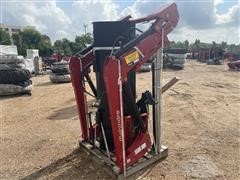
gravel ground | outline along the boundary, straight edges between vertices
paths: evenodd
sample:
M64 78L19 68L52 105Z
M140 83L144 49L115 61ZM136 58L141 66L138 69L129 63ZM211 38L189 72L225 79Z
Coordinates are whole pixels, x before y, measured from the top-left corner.
M240 76L239 72L228 71L227 65L208 65L192 61L188 61L184 70L177 71L167 70L163 71L163 78L165 82L175 76L182 78L172 89L167 91L163 96L164 102L162 129L162 138L163 144L169 147L169 155L167 159L135 175L129 179L204 179L239 179L240 153L240 130L239 126L240 118ZM81 135L73 91L70 83L62 84L54 84L50 83L48 76L33 77L33 89L32 96L25 96L5 97L0 99L1 139L1 148L0 155L1 159L0 174L0 179L111 179L102 168L98 166L92 161L90 157L78 149L78 141ZM151 79L151 73L138 73L137 90L139 96L144 90L150 89Z

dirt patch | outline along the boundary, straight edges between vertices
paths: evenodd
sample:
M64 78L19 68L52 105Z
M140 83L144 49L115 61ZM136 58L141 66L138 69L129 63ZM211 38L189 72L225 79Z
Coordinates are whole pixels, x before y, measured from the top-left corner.
M77 113L77 108L74 104L73 106L61 108L57 110L54 110L52 115L51 113L51 115L47 118L51 120L56 120L71 119L76 119Z
M203 83L204 86L214 88L223 88L232 89L236 88L236 89L240 87L234 85L230 83L218 82L211 82L209 83Z
M212 179L223 176L223 171L217 168L217 167L209 158L204 156L198 155L187 161L182 162L182 169L188 177L200 179Z

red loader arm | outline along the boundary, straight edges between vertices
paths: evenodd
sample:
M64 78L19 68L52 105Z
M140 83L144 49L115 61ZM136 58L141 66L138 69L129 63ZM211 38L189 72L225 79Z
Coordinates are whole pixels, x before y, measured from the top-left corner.
M179 17L177 9L176 4L172 4L156 14L151 15L144 18L133 20L129 20L137 23L151 20L155 20L150 28L146 31L136 38L129 42L124 46L107 59L104 66L104 72L103 76L105 81L106 93L108 97L110 120L112 124L112 128L114 132L113 136L116 154L116 163L119 167L123 168L123 147L122 141L124 138L122 137L121 126L121 100L122 99L118 98L122 96L118 86L122 86L124 92L124 88L128 86L127 83L127 74L131 71L135 71L143 64L154 55L161 46L163 36L165 44L169 43L167 36L174 28L177 24ZM142 128L142 132L138 135L133 144L127 149L126 153L126 157L127 167L135 162L147 152L151 145L150 137L148 132L144 126L144 121L140 114L137 113L136 118L139 118ZM126 122L126 119L123 120Z
M156 53L158 49L162 47L162 42L163 40L165 45L169 43L167 36L176 26L179 18L179 16L175 2L160 11L159 13L153 14L143 18L131 20L129 15L120 21L129 21L135 23L135 24L148 21L153 21L153 23L149 29L134 39L130 41L118 50L110 55L106 60L103 69L103 75L109 111L109 118L105 121L109 121L112 127L114 146L114 152L116 159L116 164L122 171L124 165L129 166L139 160L150 148L152 144L149 133L147 129L148 114L140 114L135 103L129 101L129 106L133 107L133 113L128 116L123 116L123 102L122 104L123 93L131 99L131 95L128 90L127 76L130 71L135 71ZM94 56L93 48L92 47L82 52L82 58L76 57L72 57L70 60L70 70L72 82L78 107L79 117L81 125L83 140L87 141L89 138L89 129L87 113L88 112L84 83L84 75L86 78L86 70L92 63ZM128 125L130 126L133 119L138 120L140 128L141 129L134 140L126 145L125 141L129 141L124 136L122 132L127 131ZM122 152L126 152L125 157Z

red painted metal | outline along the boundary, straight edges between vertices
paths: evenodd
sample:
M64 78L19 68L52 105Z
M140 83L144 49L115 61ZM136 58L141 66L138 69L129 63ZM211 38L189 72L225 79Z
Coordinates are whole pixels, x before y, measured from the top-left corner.
M177 24L179 17L175 2L163 9L158 13L139 19L131 20L129 15L121 20L126 21L130 21L134 23L137 23L149 21L154 21L151 27L154 31L135 45L135 47L131 47L128 51L123 54L117 59L113 56L106 58L103 68L103 76L108 104L109 116L106 120L107 124L111 124L114 144L114 153L116 160L116 165L123 171L123 154L121 126L120 100L119 83L124 83L127 79L127 74L131 71L135 71L151 57L152 57L161 46L163 32L165 45L169 43L167 36L174 28ZM86 98L84 94L84 86L85 88L83 77L86 72L85 69L92 65L92 61L94 57L93 50L90 50L80 58L76 57L72 57L70 60L70 73L77 103L82 132L82 136L85 141L89 140L89 135L88 118L86 115L88 112L86 104ZM134 125L131 116L124 117L124 125L126 160L127 167L136 162L151 148L152 144L148 130L141 132L134 138L131 134L131 130ZM140 57L137 62L130 65L126 63L126 57L135 51L139 51ZM145 125L147 128L148 120L148 114L141 114ZM121 70L122 79L119 79L118 65L118 61L121 61ZM164 25L164 32L161 30Z
M77 57L72 57L70 60L70 65L69 63L71 79L73 86L76 100L77 104L79 117L81 126L82 134L82 138L85 140L89 139L88 138L88 134L87 119L86 115L87 111L85 104L86 103L85 100L84 92L83 87L84 89L84 84L81 79L81 70L80 59Z
M87 103L86 98L84 94L85 84L83 80L84 73L89 73L84 71L89 67L92 65L92 61L95 56L94 55L92 50L91 50L88 52L81 58L75 56L70 58L69 66L72 84L74 91L78 109L79 118L81 127L82 137L84 140L88 140L89 139L89 135L87 114L88 112L87 107Z
M124 54L119 58L121 62L121 67L122 83L127 80L127 74L131 71L135 71L143 64L152 56L154 55L161 46L162 40L162 35L163 31L161 29L164 23L164 38L165 44L169 43L167 36L173 29L177 24L179 16L178 16L176 4L172 4L163 10L159 13L143 18L133 21L136 22L141 22L154 19L156 20L152 26L155 31L150 35L141 41L134 47L129 51ZM122 169L123 167L122 144L120 108L119 96L120 96L118 81L118 63L115 57L108 57L108 58L104 65L103 72L104 79L105 83L106 92L108 97L109 111L110 116L108 121L111 121L113 133L116 160L116 164ZM138 136L127 150L127 155L126 159L127 166L131 165L144 155L151 146L151 142L150 137L148 131L144 133L140 133ZM137 50L141 52L141 56L138 62L133 64L129 66L125 61L125 57ZM133 152L140 150L137 154ZM140 147L143 146L144 148Z

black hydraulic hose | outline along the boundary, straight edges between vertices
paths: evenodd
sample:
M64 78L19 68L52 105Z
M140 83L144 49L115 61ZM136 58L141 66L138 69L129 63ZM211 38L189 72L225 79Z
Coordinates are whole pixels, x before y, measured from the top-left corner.
M138 109L137 105L134 100L134 99L130 86L128 82L124 82L123 85L123 95L124 101L127 105L127 107L128 107L130 111L129 111L132 117L136 123L137 124L139 125L142 132L145 132L146 130L146 128L143 120Z
M85 55L85 54L93 49L93 44L87 47L82 50L78 51L72 55L75 55L73 56L78 55Z
M154 32L154 30L151 26L149 29L137 37L126 44L121 48L112 54L116 57L117 58L118 58L131 49L141 41Z
M93 44L85 48L79 52L80 55L84 55L85 54L92 49L93 49Z
M95 96L96 98L97 96L97 92L96 88L93 83L88 73L87 75L86 73L85 77L92 91Z

